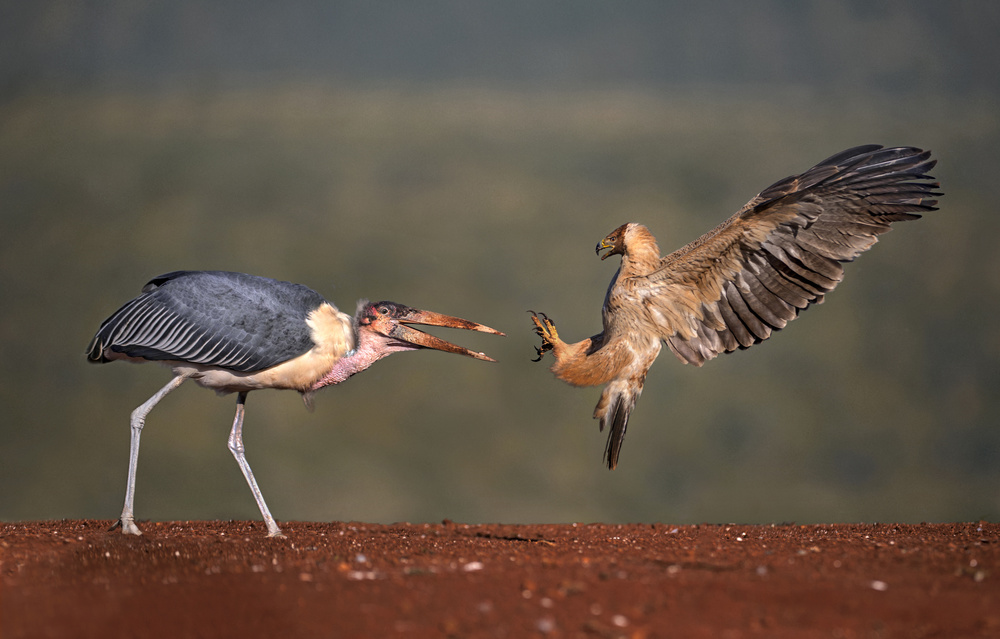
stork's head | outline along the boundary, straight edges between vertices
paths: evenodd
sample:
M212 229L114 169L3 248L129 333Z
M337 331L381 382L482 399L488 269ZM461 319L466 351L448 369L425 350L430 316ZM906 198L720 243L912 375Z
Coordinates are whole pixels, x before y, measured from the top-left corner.
M463 355L486 361L496 361L483 353L472 351L423 332L408 325L413 324L438 326L471 330L499 335L503 333L487 326L463 319L414 308L390 301L366 302L360 304L356 318L359 333L366 331L384 338L384 349L389 352L426 348L430 348Z

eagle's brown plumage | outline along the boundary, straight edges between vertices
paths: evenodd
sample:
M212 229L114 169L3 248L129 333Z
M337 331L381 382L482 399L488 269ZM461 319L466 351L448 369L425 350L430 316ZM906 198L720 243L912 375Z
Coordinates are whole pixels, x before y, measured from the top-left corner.
M760 193L724 223L675 252L661 258L655 238L643 224L631 223L618 227L597 245L597 251L622 257L621 266L609 286L603 308L603 332L573 345L562 341L548 317L532 315L536 331L543 339L538 358L551 350L556 360L551 369L558 378L577 386L606 385L594 414L603 429L611 425L605 455L609 468L616 467L630 412L642 391L645 376L664 342L681 361L698 366L722 353L749 347L768 338L810 304L819 303L843 278L843 265L871 247L893 222L920 218L919 213L936 210L938 184L926 173L936 164L929 152L910 147L884 148L877 145L858 146L833 156L800 175L780 180Z

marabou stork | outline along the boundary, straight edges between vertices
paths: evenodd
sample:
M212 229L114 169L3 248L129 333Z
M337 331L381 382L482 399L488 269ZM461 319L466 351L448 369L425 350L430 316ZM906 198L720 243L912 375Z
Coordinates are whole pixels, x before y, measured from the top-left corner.
M189 378L219 394L238 393L236 413L227 444L247 480L271 536L281 536L281 531L267 507L243 451L242 428L246 395L253 390L268 388L298 390L309 408L314 392L325 386L339 383L392 353L427 347L489 361L493 359L412 328L411 324L435 325L505 335L499 331L477 323L387 301L374 303L360 299L353 319L306 286L240 273L213 271L176 271L151 279L138 295L104 321L88 347L87 360L98 363L121 360L140 363L154 360L172 369L174 378L131 414L130 458L124 508L117 524L125 534L142 534L134 522L133 503L140 436L147 414L165 396Z
M560 379L576 386L606 385L594 413L602 431L610 426L604 457L609 468L616 468L629 416L643 388L646 374L664 343L683 362L698 366L722 353L745 349L766 339L811 304L819 303L843 279L843 264L869 249L893 222L919 218L921 212L935 211L938 184L927 173L936 163L927 151L911 147L883 148L877 144L851 148L825 160L800 175L781 180L761 192L721 225L675 252L662 258L654 236L642 224L630 223L618 227L595 247L602 260L612 255L621 255L621 265L608 287L603 307L603 331L578 343L563 343L549 317L531 312L535 331L542 339L538 360L550 350L556 358L551 370Z

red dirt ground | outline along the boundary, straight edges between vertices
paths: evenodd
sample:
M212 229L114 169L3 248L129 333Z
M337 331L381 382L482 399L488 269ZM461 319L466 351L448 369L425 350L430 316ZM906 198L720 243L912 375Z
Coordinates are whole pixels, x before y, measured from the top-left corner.
M719 638L764 637L1000 637L1000 523L916 525L514 525L314 523L285 522L286 539L267 539L258 522L144 522L139 539L107 531L110 521L0 523L0 637L36 637L388 637Z

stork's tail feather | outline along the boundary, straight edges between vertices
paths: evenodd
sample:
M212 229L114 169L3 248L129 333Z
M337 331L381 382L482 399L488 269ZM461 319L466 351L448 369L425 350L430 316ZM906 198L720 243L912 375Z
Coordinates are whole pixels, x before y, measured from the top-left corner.
M104 356L104 342L99 332L91 341L87 348L86 355L88 361L92 363L106 363L111 361Z

